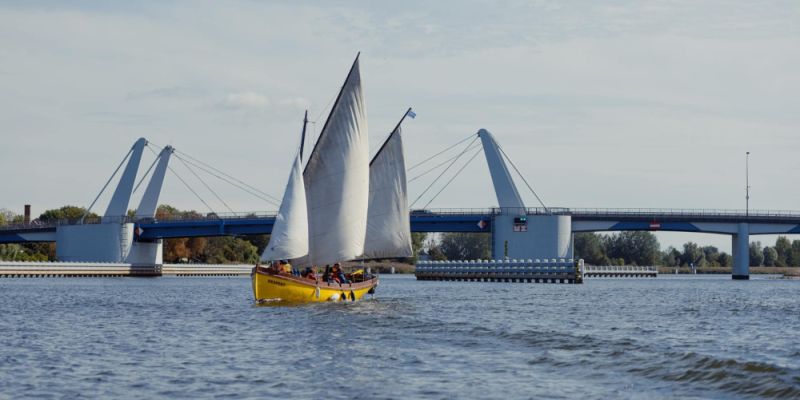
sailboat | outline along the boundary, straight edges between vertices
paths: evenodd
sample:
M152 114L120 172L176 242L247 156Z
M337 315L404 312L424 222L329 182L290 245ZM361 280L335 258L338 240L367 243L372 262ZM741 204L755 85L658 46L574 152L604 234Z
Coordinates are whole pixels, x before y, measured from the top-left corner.
M303 170L302 167L302 143L295 159L269 242L262 255L262 261L291 260L296 265L317 267L349 260L371 258L406 257L412 255L408 211L404 157L399 123L370 162L369 155L368 130L358 57L356 57ZM352 274L348 282L324 281L317 276L309 278L282 272L277 268L256 265L252 274L253 291L256 302L278 301L291 303L357 300L374 291L379 282L378 277L365 274Z

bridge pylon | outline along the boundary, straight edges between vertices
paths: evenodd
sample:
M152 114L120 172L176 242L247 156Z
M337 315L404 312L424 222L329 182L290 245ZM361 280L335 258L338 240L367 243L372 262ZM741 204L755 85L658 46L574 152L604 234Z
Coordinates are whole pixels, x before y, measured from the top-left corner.
M481 140L499 207L493 216L491 225L492 233L492 258L496 260L501 259L573 259L573 245L571 225L571 216L566 214L561 215L553 214L545 207L533 210L526 208L504 159L504 153L489 131L482 129L477 133Z
M144 147L148 145L146 139L140 138L134 144L89 208L91 208L123 165L127 163L106 210L99 223L83 223L76 225L59 225L56 230L56 253L58 261L71 261L129 263L140 265L158 266L162 264L162 244L160 239L150 242L140 242L135 239L134 224L127 216L128 207L135 188L136 179ZM164 178L173 149L167 145L158 156L145 175L153 169L153 173L133 219L154 218Z

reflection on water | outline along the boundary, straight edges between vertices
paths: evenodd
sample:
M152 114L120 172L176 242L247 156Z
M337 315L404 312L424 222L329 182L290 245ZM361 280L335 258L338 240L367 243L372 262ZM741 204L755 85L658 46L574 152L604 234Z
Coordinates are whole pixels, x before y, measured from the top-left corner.
M253 305L249 278L67 279L8 279L0 281L0 397L85 397L382 398L416 397L451 398L477 397L500 398L561 397L626 398L679 397L716 398L747 397L800 397L800 348L796 339L800 328L800 281L756 279L737 283L725 277L661 278L654 280L591 280L583 285L440 282L416 282L412 277L384 276L374 299L360 302L318 303L282 307Z

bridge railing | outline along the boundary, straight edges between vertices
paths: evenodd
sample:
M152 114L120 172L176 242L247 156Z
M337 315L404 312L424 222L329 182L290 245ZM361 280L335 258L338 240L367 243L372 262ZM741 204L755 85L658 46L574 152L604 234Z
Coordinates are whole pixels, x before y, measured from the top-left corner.
M605 216L624 215L663 216L700 216L707 217L711 216L732 217L796 217L800 218L800 211L794 210L752 210L728 209L683 209L661 208L571 208L568 213L572 214Z
M37 219L27 223L12 223L0 224L0 231L5 230L32 230L44 228L52 228L57 226L87 224L112 223L153 222L184 221L207 221L241 219L274 217L277 212L261 211L256 212L224 213L210 213L204 214L193 212L183 212L174 214L157 216L156 218L137 218L130 216L122 216L104 217L94 216L82 218L58 219L42 221Z

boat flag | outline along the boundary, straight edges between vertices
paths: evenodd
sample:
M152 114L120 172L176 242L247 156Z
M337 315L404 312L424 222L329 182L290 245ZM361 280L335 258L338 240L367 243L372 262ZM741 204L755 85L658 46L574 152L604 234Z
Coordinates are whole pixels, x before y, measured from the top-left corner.
M409 110L407 113L408 116L413 119L416 117L416 113L410 109Z

